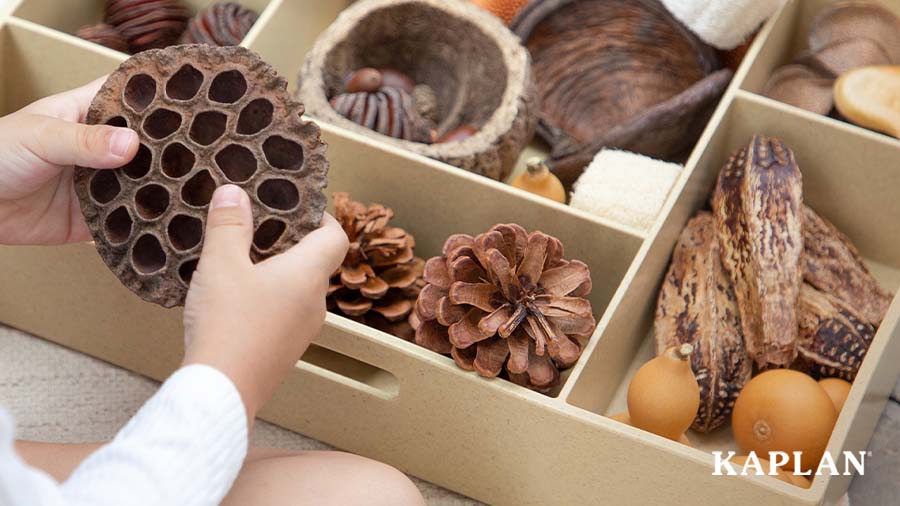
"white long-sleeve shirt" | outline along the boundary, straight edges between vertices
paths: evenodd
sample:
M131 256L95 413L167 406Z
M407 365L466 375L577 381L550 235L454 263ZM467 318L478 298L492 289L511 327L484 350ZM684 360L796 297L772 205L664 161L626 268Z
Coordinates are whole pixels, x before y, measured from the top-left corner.
M196 506L217 505L222 501L237 476L247 452L248 441L246 412L239 394L232 382L222 373L208 366L190 365L175 372L112 441L91 454L64 483L59 483L44 472L26 465L13 449L14 429L10 415L0 407L0 506L126 506L175 505Z

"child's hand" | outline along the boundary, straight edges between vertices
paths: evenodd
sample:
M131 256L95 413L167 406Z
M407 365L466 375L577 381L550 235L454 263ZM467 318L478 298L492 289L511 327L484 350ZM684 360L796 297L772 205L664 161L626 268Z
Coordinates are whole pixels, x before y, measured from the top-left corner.
M348 238L334 218L326 213L322 226L286 252L254 265L248 257L253 233L250 198L236 185L224 185L216 190L212 199L200 262L192 278L184 313L186 348L184 364L200 363L212 366L229 376L241 394L251 422L256 412L269 398L317 334L325 318L325 298L330 276L343 260L348 248Z
M73 184L72 165L97 168L116 168L124 165L135 156L139 141L136 133L130 129L99 125L90 126L81 124L93 97L106 78L102 78L83 87L43 99L0 119L0 244L56 244L89 240L91 236L83 218Z

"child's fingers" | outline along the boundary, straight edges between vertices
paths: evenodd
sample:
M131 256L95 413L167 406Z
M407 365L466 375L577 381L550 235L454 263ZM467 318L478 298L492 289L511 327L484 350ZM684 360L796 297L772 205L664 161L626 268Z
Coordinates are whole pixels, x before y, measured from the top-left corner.
M102 169L122 167L136 155L139 144L137 134L130 129L113 127L104 125L84 125L42 115L22 114L17 121L18 126L12 134L15 141L38 158L49 164L64 166L74 165Z
M216 264L227 266L245 263L250 266L249 252L253 234L253 219L249 198L245 192L237 186L228 184L217 188L211 200L201 257L201 265L205 267Z
M279 276L285 276L299 281L312 274L320 274L322 279L326 280L333 274L343 261L348 249L348 238L339 223L330 214L325 213L320 227L306 236L297 244L283 253L267 260L262 265L267 269L272 269Z

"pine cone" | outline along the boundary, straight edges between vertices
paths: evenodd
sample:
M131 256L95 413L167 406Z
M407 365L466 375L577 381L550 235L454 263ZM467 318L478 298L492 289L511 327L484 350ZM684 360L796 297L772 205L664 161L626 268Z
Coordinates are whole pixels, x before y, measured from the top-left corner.
M235 46L239 45L256 21L258 17L257 13L236 3L231 2L215 3L191 19L186 30L180 39L180 43L187 44L206 44L214 46Z
M382 134L399 139L423 143L431 142L432 124L420 115L416 108L415 101L409 93L402 89L390 86L383 86L376 92L341 93L331 99L331 105L337 112L351 121Z
M402 229L388 226L394 211L379 204L366 205L349 199L348 193L336 192L334 196L336 218L349 238L350 246L342 265L332 277L327 300L329 309L350 318L407 340L413 340L413 330L407 320L412 311L415 300L424 283L422 279L424 261L414 256L415 238Z
M110 25L103 23L93 25L83 26L76 32L76 36L83 39L103 46L118 51L127 53L129 48L128 42L116 28Z
M106 23L117 28L122 35L128 40L132 52L136 53L149 49L162 48L175 43L183 32L190 17L190 12L184 4L177 0L108 0L106 8Z
M425 264L424 279L426 283L417 300L415 316L417 343L436 352L451 355L460 368L476 371L484 377L495 377L505 371L512 382L546 393L559 382L559 369L569 368L580 357L584 340L594 331L595 323L590 302L584 298L592 289L589 267L580 261L563 259L563 247L559 240L541 232L528 233L518 224L501 224L475 237L462 234L451 236L444 244L442 256L429 259Z

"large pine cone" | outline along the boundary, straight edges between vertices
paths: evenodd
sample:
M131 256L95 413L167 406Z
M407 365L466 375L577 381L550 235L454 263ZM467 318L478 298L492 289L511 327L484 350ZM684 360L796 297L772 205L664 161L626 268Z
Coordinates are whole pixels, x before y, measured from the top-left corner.
M384 135L413 142L426 143L431 141L431 123L418 112L413 96L402 89L390 86L383 86L378 92L370 92L342 93L331 99L331 105L339 114L356 123Z
M231 2L223 2L214 4L192 18L180 40L184 44L205 44L222 47L239 45L259 17L257 13L239 4Z
M128 41L132 52L135 53L154 48L162 48L175 43L183 32L192 13L187 8L180 0L107 0L105 22L117 28Z
M413 340L413 330L407 320L412 311L415 300L423 284L422 277L424 261L414 256L415 238L402 229L388 226L394 211L379 204L366 205L351 200L347 193L337 192L334 196L336 218L346 233L350 242L349 250L341 266L331 279L327 299L329 310L408 340Z
M588 266L578 260L563 260L563 247L559 240L541 232L528 233L519 225L501 224L475 237L462 234L451 236L444 244L442 257L432 257L426 264L424 276L426 284L418 297L414 321L417 343L436 352L451 355L460 368L476 371L484 377L496 377L505 371L513 382L544 393L559 382L559 370L569 367L580 357L584 340L594 331L595 323L590 302L584 298L590 293L592 285Z

